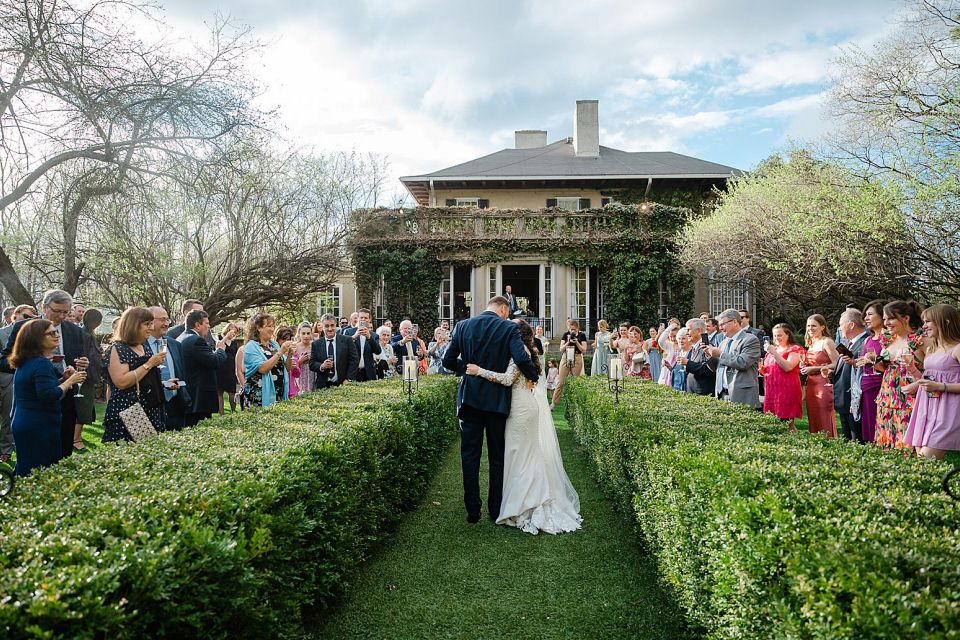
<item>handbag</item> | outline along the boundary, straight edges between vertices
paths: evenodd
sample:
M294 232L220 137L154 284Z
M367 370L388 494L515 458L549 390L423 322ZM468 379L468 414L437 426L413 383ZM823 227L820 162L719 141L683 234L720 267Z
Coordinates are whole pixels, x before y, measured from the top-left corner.
M120 418L129 434L134 442L138 442L149 437L157 435L157 431L150 420L139 400L140 396L140 387L138 379L137 384L137 401L130 407L119 412Z

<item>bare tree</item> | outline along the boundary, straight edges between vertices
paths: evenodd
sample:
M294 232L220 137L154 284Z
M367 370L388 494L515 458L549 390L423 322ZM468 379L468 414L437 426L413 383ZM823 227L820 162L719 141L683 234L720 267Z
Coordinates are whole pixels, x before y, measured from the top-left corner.
M0 0L0 211L4 211L44 185L53 170L71 176L62 193L63 285L71 291L83 280L85 264L77 258L76 243L80 218L93 199L119 193L133 174L145 179L173 161L192 164L209 155L234 131L257 123L249 105L255 89L242 73L242 62L253 46L245 31L235 31L221 21L212 28L209 43L186 54L177 52L181 44L167 40L167 28L154 17L155 8L132 1L96 0L78 7L62 0ZM28 293L4 248L0 245L0 281L17 301L28 301ZM160 35L151 43L129 25L138 22L151 24Z

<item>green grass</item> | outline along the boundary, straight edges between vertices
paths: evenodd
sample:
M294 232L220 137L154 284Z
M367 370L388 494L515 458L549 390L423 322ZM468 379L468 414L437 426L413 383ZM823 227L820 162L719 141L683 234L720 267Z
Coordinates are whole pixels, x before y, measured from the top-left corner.
M458 444L452 447L423 504L406 516L389 542L380 547L347 588L345 599L317 624L316 638L410 639L455 638L692 638L672 598L659 585L653 559L642 551L635 533L623 517L616 513L591 476L590 462L576 444L559 407L554 414L566 469L580 495L584 529L571 534L535 536L494 524L484 517L479 524L469 525L465 520Z

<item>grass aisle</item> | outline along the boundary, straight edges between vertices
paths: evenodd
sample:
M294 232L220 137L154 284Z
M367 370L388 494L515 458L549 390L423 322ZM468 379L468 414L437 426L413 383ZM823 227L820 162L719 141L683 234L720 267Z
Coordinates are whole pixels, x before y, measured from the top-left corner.
M422 505L406 516L389 542L375 551L374 558L358 572L343 602L321 623L317 638L411 639L452 638L685 638L683 619L670 597L658 585L652 559L644 554L628 524L610 505L593 479L586 455L579 450L559 408L555 416L566 469L581 498L584 528L576 533L557 536L524 534L515 529L497 527L484 518L479 525L465 523L458 447L453 447Z

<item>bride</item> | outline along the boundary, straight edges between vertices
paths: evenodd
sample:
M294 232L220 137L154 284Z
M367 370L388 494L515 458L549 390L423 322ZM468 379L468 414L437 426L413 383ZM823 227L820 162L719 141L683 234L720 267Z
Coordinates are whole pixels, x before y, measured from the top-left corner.
M506 422L505 441L503 498L497 523L516 527L533 535L541 531L552 534L575 531L581 527L579 498L564 470L552 415L549 408L540 358L533 358L540 381L533 387L521 374L516 364L512 360L505 373L495 373L469 363L466 368L467 375L479 375L491 381L512 387L511 411ZM533 353L533 331L524 320L515 320L528 353Z

